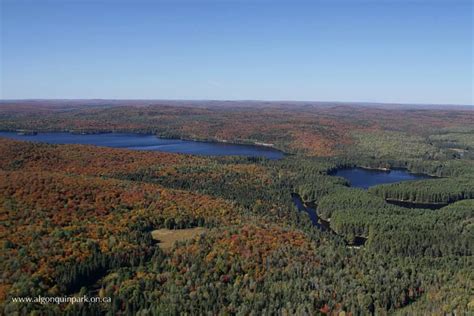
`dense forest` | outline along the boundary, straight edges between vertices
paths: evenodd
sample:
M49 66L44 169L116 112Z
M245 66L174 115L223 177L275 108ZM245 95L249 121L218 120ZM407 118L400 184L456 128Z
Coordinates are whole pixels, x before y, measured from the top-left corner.
M219 157L176 154L79 145L56 145L0 139L0 213L1 255L0 307L4 315L43 314L156 315L198 314L203 315L305 315L468 314L474 312L474 274L474 159L472 154L474 134L474 111L464 110L405 109L323 104L198 105L194 104L112 104L0 104L0 130L25 132L66 131L77 133L118 132L154 133L160 136L241 143L267 143L286 152L285 158L277 160L249 157ZM366 168L403 169L433 176L429 179L378 185L366 190L351 187L347 180L333 175L334 170L356 166ZM111 303L91 304L38 304L13 302L12 297L82 295L110 297ZM201 226L203 233L165 248L151 236L153 230L181 231ZM292 200L292 193L297 194L319 214L322 226L312 224L307 213L298 211ZM438 210L409 208L390 204L390 199L418 203L444 203Z

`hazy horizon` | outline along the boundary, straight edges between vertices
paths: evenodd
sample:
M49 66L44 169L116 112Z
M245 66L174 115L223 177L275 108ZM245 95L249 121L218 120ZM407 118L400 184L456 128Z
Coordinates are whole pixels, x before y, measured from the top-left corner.
M52 99L44 98L30 98L28 99L0 99L0 104L11 102L23 102L27 103L32 102L49 102L53 103L68 102L82 102L74 105L96 105L92 102L105 102L118 103L117 106L128 105L132 106L135 105L145 106L157 104L144 103L147 102L168 102L173 105L187 103L206 103L205 105L213 106L217 103L240 103L265 104L270 103L279 104L286 103L286 105L308 103L314 105L356 106L377 107L412 108L441 109L445 108L454 109L470 109L474 110L474 104L447 104L425 103L405 103L383 102L346 101L316 100L279 100L225 99L138 99L140 98L128 99L98 98L79 98L75 99L63 98ZM133 104L125 104L130 101Z

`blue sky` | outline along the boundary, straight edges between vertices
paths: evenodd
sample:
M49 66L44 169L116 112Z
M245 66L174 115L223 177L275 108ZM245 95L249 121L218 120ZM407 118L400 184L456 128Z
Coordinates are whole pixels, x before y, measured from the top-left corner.
M472 1L412 1L237 1L41 1L1 0L1 98L94 98L159 99L248 99L393 102L408 103L473 104L473 60Z

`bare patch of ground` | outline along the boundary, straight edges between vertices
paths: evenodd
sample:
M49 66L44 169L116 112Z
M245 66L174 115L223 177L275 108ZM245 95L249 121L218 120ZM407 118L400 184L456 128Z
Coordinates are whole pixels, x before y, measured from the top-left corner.
M207 228L199 227L194 227L196 228L180 229L173 230L169 229L161 229L155 230L151 232L153 239L159 242L159 246L164 250L170 250L177 241L183 241L192 239L197 236L207 231Z

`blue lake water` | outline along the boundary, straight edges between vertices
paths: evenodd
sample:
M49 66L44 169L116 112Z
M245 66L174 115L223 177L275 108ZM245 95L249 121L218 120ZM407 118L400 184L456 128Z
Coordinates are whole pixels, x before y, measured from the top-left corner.
M262 146L207 142L173 139L163 139L152 135L125 133L84 134L60 133L39 133L36 135L20 135L14 132L0 132L0 137L4 137L18 140L49 143L52 144L80 144L129 149L136 150L159 151L164 152L188 154L211 156L233 156L264 157L270 159L279 159L283 157L284 153L275 149Z
M348 168L344 169L339 169L331 175L342 177L349 181L352 187L356 187L360 188L367 189L372 186L376 185L399 182L404 181L426 179L433 178L427 175L417 174L410 173L410 172L406 170L398 169L388 171L367 169L359 168Z

